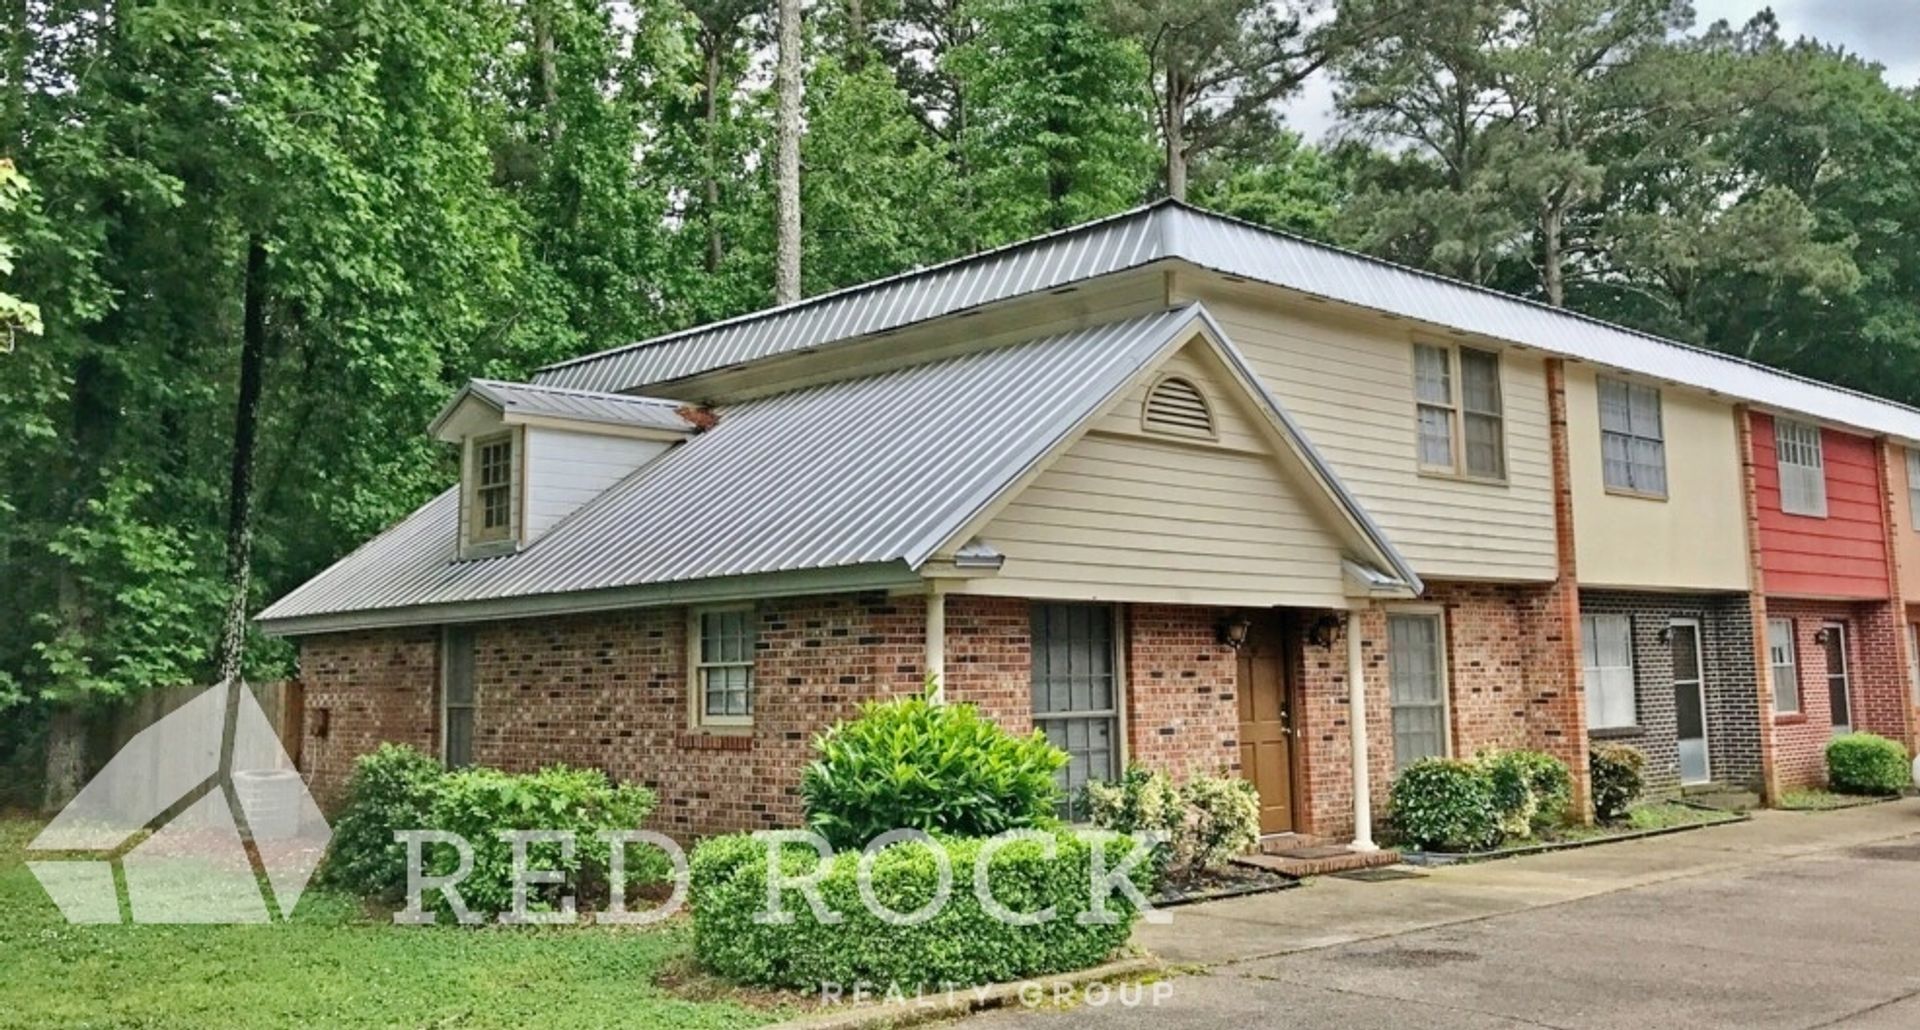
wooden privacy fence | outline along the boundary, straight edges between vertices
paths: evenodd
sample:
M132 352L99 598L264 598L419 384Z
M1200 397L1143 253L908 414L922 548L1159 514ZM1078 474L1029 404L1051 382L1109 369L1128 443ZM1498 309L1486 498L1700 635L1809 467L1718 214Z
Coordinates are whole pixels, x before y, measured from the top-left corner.
M116 754L136 735L206 690L206 685L186 684L179 686L152 690L100 712L91 733L95 765L102 764ZM298 681L282 680L250 685L254 695L296 769L301 767L303 688Z

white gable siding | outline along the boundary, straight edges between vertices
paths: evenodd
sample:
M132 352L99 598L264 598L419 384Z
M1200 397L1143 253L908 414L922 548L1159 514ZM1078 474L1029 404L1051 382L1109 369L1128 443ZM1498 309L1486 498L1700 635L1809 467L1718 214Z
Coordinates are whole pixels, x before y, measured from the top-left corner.
M1551 460L1544 364L1536 352L1502 351L1500 361L1508 481L1490 484L1422 473L1418 465L1412 347L1416 335L1410 324L1359 314L1348 315L1270 287L1230 284L1208 275L1186 274L1175 281L1176 301L1202 300L1351 491L1424 579L1551 580L1556 569ZM1417 338L1446 345L1456 341L1442 334Z
M1223 387L1212 357L1191 347L1167 361L1159 371L1189 379L1203 391L1214 415L1219 442L1145 433L1140 420L1147 384L1126 392L1095 421L1089 433L1063 453L987 525L979 537L1007 557L999 575L967 582L966 591L1007 596L1225 605L1334 607L1344 604L1340 538L1330 526L1333 516L1308 499L1313 488L1294 484L1247 407Z
M559 521L671 446L666 442L531 426L526 429L526 542L532 542Z

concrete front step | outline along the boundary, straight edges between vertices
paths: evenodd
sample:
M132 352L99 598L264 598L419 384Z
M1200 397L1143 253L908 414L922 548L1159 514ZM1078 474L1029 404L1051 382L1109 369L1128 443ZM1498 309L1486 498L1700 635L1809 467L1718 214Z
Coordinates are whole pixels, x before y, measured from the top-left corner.
M1289 877L1300 878L1394 865L1401 861L1398 852L1388 849L1369 852L1355 852L1342 845L1326 845L1296 842L1262 841L1262 852L1237 858L1239 863L1276 872Z
M1756 793L1739 787L1710 783L1683 787L1680 796L1685 802L1728 811L1741 812L1751 811L1762 807L1762 798Z

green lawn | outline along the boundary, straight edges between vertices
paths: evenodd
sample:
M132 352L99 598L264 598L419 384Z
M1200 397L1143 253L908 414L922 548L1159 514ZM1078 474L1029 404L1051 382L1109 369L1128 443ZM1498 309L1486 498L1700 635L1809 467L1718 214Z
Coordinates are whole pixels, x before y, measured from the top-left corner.
M313 891L303 897L291 922L260 926L72 926L65 922L24 864L23 851L38 824L0 819L0 1027L392 1025L450 1027L522 1025L579 1026L742 1027L771 1022L781 1014L727 1000L689 1000L673 996L654 984L662 969L684 968L691 934L683 921L663 929L399 927L363 912L352 899Z
M1807 811L1828 811L1874 804L1884 801L1884 797L1841 794L1819 788L1807 788L1783 792L1777 807L1784 810Z
M1574 841L1595 840L1628 833L1725 822L1739 818L1737 814L1695 807L1674 802L1656 801L1636 805L1629 809L1624 820L1611 824L1562 828L1550 839Z

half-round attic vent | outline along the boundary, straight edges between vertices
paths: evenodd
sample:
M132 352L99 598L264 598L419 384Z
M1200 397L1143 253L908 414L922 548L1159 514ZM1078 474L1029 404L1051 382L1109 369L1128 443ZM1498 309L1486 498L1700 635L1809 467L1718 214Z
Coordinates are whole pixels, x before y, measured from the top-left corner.
M1177 377L1166 377L1157 382L1148 393L1143 412L1143 426L1147 431L1188 437L1211 439L1216 436L1211 411L1203 394L1190 380Z

